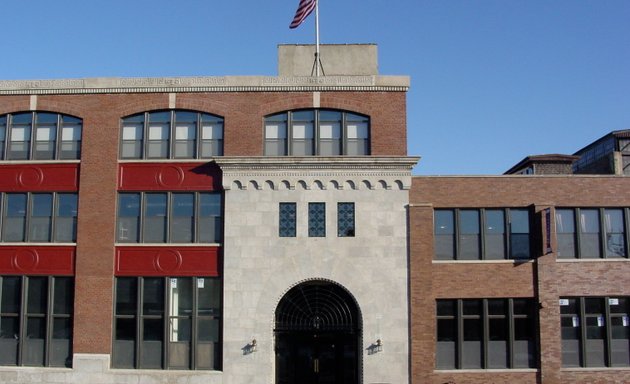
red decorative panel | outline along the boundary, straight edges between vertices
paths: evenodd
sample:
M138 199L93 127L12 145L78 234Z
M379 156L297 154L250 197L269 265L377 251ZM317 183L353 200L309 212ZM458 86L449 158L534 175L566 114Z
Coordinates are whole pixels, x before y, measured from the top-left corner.
M73 163L71 164L38 164L0 165L0 191L5 192L28 192L51 191L62 192L67 191L72 192L78 190L79 174L79 163Z
M164 247L127 246L116 248L116 275L121 276L219 276L219 247L180 247L174 246Z
M209 163L121 163L119 171L119 189L127 191L138 191L161 190L175 191L184 190L209 191L221 189L221 183L220 170L215 164Z
M75 247L71 247L41 246L37 247L29 246L0 246L0 274L46 275L74 275Z

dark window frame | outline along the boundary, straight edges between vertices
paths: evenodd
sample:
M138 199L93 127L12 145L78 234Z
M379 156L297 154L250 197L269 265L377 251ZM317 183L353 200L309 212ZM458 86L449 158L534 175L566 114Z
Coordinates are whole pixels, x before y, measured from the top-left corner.
M356 210L354 202L337 202L337 237L356 237ZM342 218L341 216L344 211L343 207L351 207L351 218ZM351 224L347 221L351 220Z
M279 202L279 237L296 237L297 221L297 203L293 202Z
M455 322L455 348L454 367L441 367L436 352L436 370L465 369L533 369L538 365L538 330L536 307L536 301L532 298L485 298L481 299L436 299L436 334L440 334L440 320L450 320ZM508 323L506 359L507 367L493 368L489 367L490 319L504 319ZM481 363L479 367L463 367L464 358L463 353L465 327L464 323L467 319L480 321L482 330L481 341ZM528 319L533 351L527 367L517 365L515 361L515 323L516 319ZM490 314L488 302L492 300L501 300L505 302L503 314ZM439 302L450 303L455 306L455 313L447 315L439 314ZM466 314L464 304L474 302L481 306L481 312L474 314ZM516 314L514 302L518 300L527 302L528 310L526 314ZM436 336L436 350L438 347L439 340Z
M452 232L453 253L452 258L438 258L434 251L434 260L444 261L481 260L530 260L535 258L534 252L532 231L533 227L533 216L530 207L513 207L507 208L493 207L491 208L436 208L434 211L434 228L433 232L434 240L434 245L437 241L437 235L436 226L435 213L440 212L451 212L453 219L453 234ZM503 211L503 258L488 258L489 254L486 250L487 232L486 211ZM476 234L478 243L477 258L462 258L463 254L462 245L462 236L467 235L462 233L461 224L461 212L477 212L478 220L477 226L478 230ZM525 258L514 257L512 244L514 241L513 236L521 233L513 232L513 226L512 211L525 211L528 215L528 243L529 257Z
M367 156L371 154L371 120L369 116L355 112L343 110L316 108L310 109L300 109L280 112L265 116L263 127L263 152L265 156ZM321 122L328 120L320 118L320 114L329 112L338 113L341 115L340 121L339 155L321 155L321 136L320 134ZM294 119L292 115L304 112L313 112L313 119L311 122L313 126L312 146L310 149L311 154L299 155L294 155L293 144L294 140L293 133L293 125L294 121L304 122L300 119ZM286 129L282 153L268 153L267 146L267 125L268 119L275 122L284 121ZM353 122L366 123L367 135L365 139L365 153L349 154L349 143L357 139L349 137L348 126ZM279 119L283 115L287 115L284 120ZM356 119L351 118L355 115Z
M142 192L118 191L118 207L116 215L116 242L122 244L187 244L191 243L200 244L218 244L223 242L223 228L224 206L223 208L224 197L222 192L202 191L189 192L183 191L144 191ZM166 194L166 217L165 240L162 242L145 242L144 237L144 232L146 213L146 195L150 194ZM173 241L173 200L175 195L189 195L193 194L193 212L192 221L193 229L191 241ZM122 195L135 195L139 196L139 212L138 216L120 216L121 203L120 200ZM210 195L219 196L220 211L218 216L214 215L202 216L201 213L202 208L201 199L203 195ZM137 235L136 239L123 239L121 235L123 228L121 228L121 217L137 217L138 220ZM215 225L215 241L211 242L202 240L200 219L207 217L214 217Z
M613 338L611 326L613 324L612 319L621 319L624 317L627 325L622 326L627 329L630 334L630 297L621 295L622 296L593 296L581 297L569 296L560 298L560 313L561 329L570 328L579 328L578 333L578 360L577 364L569 364L565 359L566 350L562 349L562 367L589 368L605 368L630 367L630 344L626 343L628 350L626 350L626 355L627 364L623 365L619 364L613 364L612 357L612 342ZM604 346L602 359L604 364L594 364L590 361L592 357L593 350L588 348L586 340L595 339L589 336L589 326L595 319L596 325L601 320L597 317L601 317L603 324L596 327L603 327L603 340ZM626 301L626 312L613 312L611 309L611 300L622 299ZM587 310L587 300L591 302L599 300L600 308L604 309L598 313L594 313ZM571 312L570 307L570 301L574 302L575 310ZM572 322L572 327L565 327L563 323L568 323ZM561 332L562 341L565 341L564 332ZM574 324L577 319L577 326Z
M1 275L0 280L0 304L2 300L3 279L7 278L19 279L19 299L17 312L2 312L4 305L0 305L0 318L15 318L18 322L18 333L14 337L16 341L16 349L15 364L0 364L4 366L72 367L72 350L73 330L72 321L74 317L74 276L13 276ZM42 364L29 363L26 349L29 348L26 341L39 338L32 338L28 335L29 319L43 319L44 323L43 354ZM44 280L46 289L45 302L45 312L31 312L30 294L32 293L30 283L36 280ZM55 300L56 296L57 281L65 281L69 285L65 288L71 297L65 297L65 301L71 305L67 306L68 312L58 311L59 306ZM58 349L58 345L54 345L54 340L65 340L69 351L63 360L63 364L59 364L54 361L53 355ZM69 339L61 338L54 332L58 330L55 320L65 320L69 325Z
M560 233L559 228L558 211L571 211L573 214L573 232L561 232L565 234L572 234L574 251L574 255L563 255L558 248L558 259L589 259L593 260L602 259L626 259L630 257L630 231L627 229L630 228L630 208L625 207L555 207L555 223L556 237ZM609 256L608 251L608 240L605 214L607 210L621 210L622 213L623 237L625 243L623 248L624 256ZM599 255L589 255L584 252L584 234L580 220L582 210L597 210L599 217Z
M74 192L8 192L0 193L0 243L76 243L77 233L78 203L78 193ZM8 195L19 195L26 196L26 209L24 213L24 221L23 240L5 240L6 236L5 228L8 212ZM50 216L50 223L48 233L48 240L32 240L31 226L34 221L33 217L45 217L43 216L33 216L33 203L35 195L44 195L51 196L52 202ZM74 220L72 237L72 241L57 241L58 235L57 231L60 226L59 221L63 218L67 218L70 217ZM60 215L60 197L66 195L75 196L77 213L73 216Z
M25 111L5 114L0 116L1 125L4 130L4 140L0 142L0 160L25 161L48 161L79 160L81 157L81 147L83 131L83 122L81 118L61 113L46 111ZM13 118L17 115L30 115L30 122L17 125L18 126L28 127L29 135L29 140L19 141L21 143L28 143L25 148L26 152L25 157L13 158L11 148L14 123ZM38 122L38 116L41 115L56 115L56 120L53 124L55 125L54 140L40 141L37 140L37 129L40 125ZM39 158L37 148L38 143L54 143L52 149L52 156ZM81 131L78 140L63 140L63 132L64 128L77 128ZM76 148L71 151L64 150L65 143L72 143ZM71 152L75 154L67 157L66 152Z
M207 159L219 156L223 156L224 148L225 118L215 114L205 112L181 109L167 109L161 110L148 111L124 117L121 120L119 144L119 158L122 160L149 160L172 159ZM164 122L168 127L168 131L166 156L149 156L149 142L154 140L149 140L150 114L170 113L169 122ZM176 137L176 130L177 122L176 117L177 113L191 113L196 114L196 118L194 122L195 132L195 136L193 146L194 156L176 156L176 145L183 141L193 141L191 140L178 140ZM132 125L141 126L142 137L139 141L140 147L140 156L124 156L124 145L135 142L139 140L124 140L124 133L125 127ZM203 139L205 121L220 125L221 139ZM209 155L204 155L204 144L212 144L216 141L216 153ZM133 119L139 119L142 117L141 122Z
M116 333L118 320L131 320L135 321L133 360L133 366L117 365L116 356L112 356L111 368L120 369L150 369L205 370L218 371L222 370L223 322L223 303L222 294L223 288L222 279L218 277L200 276L177 277L155 276L118 276L115 281L114 287L113 330L112 343L114 344L112 353L117 354L116 341L121 340L127 340L118 338ZM157 320L162 321L162 349L160 367L143 367L144 320ZM172 345L182 341L171 341L170 326L173 320L190 320L190 334L188 358L188 367L172 365L169 358ZM202 344L210 344L205 340L200 340L199 320L218 320L218 340L212 343L215 351L213 368L201 366L198 358L198 347ZM172 304L169 293L172 288L173 279L189 280L192 288L190 300L192 309L188 315L171 315ZM218 281L216 294L218 298L218 313L200 314L199 297L200 279ZM145 308L144 282L149 279L162 280L162 301L161 314L145 314ZM135 308L129 313L117 313L117 302L119 282L124 279L130 281L135 281Z

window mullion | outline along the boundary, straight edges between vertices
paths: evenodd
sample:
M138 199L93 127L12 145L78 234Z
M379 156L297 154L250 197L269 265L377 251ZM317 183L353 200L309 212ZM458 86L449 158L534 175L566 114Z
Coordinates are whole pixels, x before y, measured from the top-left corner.
M581 232L580 213L580 208L576 208L574 214L575 238L576 250L577 258L582 258L581 242Z
M58 210L58 200L59 196L58 193L54 192L52 194L52 208L50 224L49 242L55 242L55 237L56 217L56 213Z
M463 330L464 326L463 315L463 303L462 299L458 299L457 302L456 314L457 332L456 355L456 369L462 369L463 351L463 334L464 334Z
M22 367L24 359L23 357L24 353L24 347L27 333L26 330L26 326L27 318L26 314L27 308L27 301L28 277L24 276L21 276L21 281L20 287L21 287L19 319L19 329L18 352L18 358L17 365Z
M286 152L289 157L293 154L293 147L292 143L293 137L293 117L292 112L288 112L287 115L286 139Z
M479 229L480 229L479 233L480 239L479 238L480 250L480 256L481 260L485 260L486 258L485 252L486 246L485 242L486 222L486 217L485 219L486 212L484 208L480 209L479 210ZM486 304L484 304L484 309L486 306ZM485 303L485 299L484 302Z
M629 230L630 226L630 222L628 217L630 212L629 208L625 208L624 211L624 228L625 250L625 257L628 258L630 257L630 235Z
M32 112L31 124L30 129L30 136L28 154L27 159L30 160L34 158L34 147L35 141L34 134L36 134L37 120L36 121L37 116L37 112Z
M511 297L508 301L508 311L507 315L508 327L508 335L507 339L508 347L508 368L514 368L514 343L515 339L514 320L513 300Z
M136 304L136 324L135 347L135 358L134 367L137 369L141 368L140 365L141 357L142 349L141 351L142 339L142 331L141 327L142 323L142 312L143 290L143 277L137 277L136 285L137 285L136 293L137 297Z
M605 340L605 364L608 368L612 366L612 348L611 344L612 340L612 333L610 308L609 297L605 297L604 300L605 332L606 337Z
M197 115L195 123L195 129L196 127L195 134L195 154L194 158L197 159L202 158L201 153L202 131L202 127L201 120L202 122L201 113L197 113Z
M62 123L62 119L61 114L57 114L57 123L55 141L54 150L54 154L53 159L59 159L61 158L60 153L62 134L62 128L63 130Z
M317 156L318 155L320 154L320 120L320 115L319 110L315 110L313 125L314 123L313 132L313 142L314 140L313 147L313 154Z
M511 213L509 207L504 210L504 232L503 237L504 235L504 259L512 259L511 252L511 240L510 242L511 234Z
M149 114L150 113L146 112L144 113L142 139L140 143L142 148L141 153L141 159L147 159L148 136L149 132Z
M46 326L45 333L44 358L44 366L50 366L50 354L54 321L53 317L54 299L54 277L50 276L47 279L48 286L47 291L47 296L46 317L45 322Z
M200 194L196 192L193 195L193 202L194 206L193 213L193 243L198 243L199 241L199 228L200 208Z
M458 260L460 255L460 239L459 241L460 235L460 210L458 209L454 209L454 231L455 251L454 260Z
M488 357L489 335L489 327L488 304L488 299L482 299L482 310L481 314L482 330L482 358L481 367L484 369L488 369Z
M579 297L579 314L580 336L580 352L582 356L582 367L588 367L587 357L586 350L586 344L587 336L586 327L587 329L586 322L587 322L585 310L585 297Z
M189 368L194 370L197 369L196 353L197 345L197 328L198 320L197 322L198 310L198 292L197 277L192 277L191 286L192 284L192 296L191 331L191 344L190 346L191 350L190 359L191 359L190 363Z
M146 205L146 194L143 192L139 192L140 198L140 202L138 222L138 231L139 231L138 235L139 243L144 243L144 228L145 222L144 217L145 219Z
M606 229L604 219L605 211L602 207L598 210L599 212L599 229L600 245L600 258L607 258L607 251L606 253L607 248Z
M172 159L174 158L175 146L176 133L175 132L176 128L175 127L175 111L171 109L170 113L169 130L169 149L167 158Z
M170 341L169 334L170 336L171 310L170 294L171 284L171 279L168 277L164 277L165 281L164 286L165 291L164 298L163 335L163 360L162 369L169 369L169 361L168 359L170 347Z
M31 219L33 211L32 207L33 201L33 194L29 192L25 193L26 197L26 203L24 231L24 242L30 242L31 238L30 234L31 230L30 226L32 221Z
M171 192L167 192L166 200L167 204L166 209L166 243L170 243L171 241L171 232L172 212L172 205L173 207L172 200L172 194Z
M347 148L347 144L348 140L347 135L347 114L346 112L342 112L341 131L341 155L345 155L348 153Z

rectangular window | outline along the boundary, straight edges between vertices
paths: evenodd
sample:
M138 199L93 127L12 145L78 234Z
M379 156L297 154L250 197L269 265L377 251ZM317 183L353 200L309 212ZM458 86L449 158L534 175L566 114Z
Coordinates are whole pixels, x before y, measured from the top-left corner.
M118 198L117 241L121 243L220 243L222 236L222 198L220 193L209 192L185 193L173 193L169 192L155 193L139 193L120 193Z
M628 233L626 229L629 212L627 208L557 208L555 216L556 220L557 250L558 258L566 259L579 258L628 258Z
M209 115L202 115L201 132L201 157L206 158L223 155L223 120Z
M174 137L175 141L174 154L175 158L196 158L196 149L197 113L187 112L175 112L175 132Z
M112 359L114 368L217 370L221 368L221 296L220 279L205 277L118 277L116 281L115 326L114 346Z
M497 260L509 258L514 259L531 259L530 242L530 219L529 210L525 209L438 209L434 211L434 251L436 260Z
M31 194L31 213L29 223L29 240L35 242L49 242L51 239L51 235L53 211L53 198L52 194Z
M338 237L355 237L355 208L354 203L338 203L337 217L338 225Z
M48 113L38 113L36 117L35 133L34 154L33 159L50 160L55 158L56 138L59 115Z
M346 124L347 148L346 152L348 155L357 156L369 154L369 119L363 116L347 113L346 116Z
M143 146L142 146L144 134L143 133L144 129L143 118L130 118L125 120L122 129L121 158L126 159L138 159L143 157Z
M518 368L534 368L536 363L535 303L533 299L518 299L481 299L437 300L437 334L436 369L495 369Z
M630 367L630 297L577 297L577 298L560 298L562 347L562 363L564 367Z
M7 118L6 114L5 116L0 116L0 159L4 159L4 153L6 137Z
M341 112L331 111L320 111L319 116L319 154L323 156L333 156L340 155L342 152L341 144L342 132L342 116Z
M80 159L82 128L81 120L79 119L67 116L61 116L62 123L60 155L59 159Z
M308 208L308 229L309 237L326 237L326 224L325 203L309 203Z
M296 203L279 203L279 237L296 237Z
M315 120L313 111L300 111L292 113L291 136L291 141L292 155L299 156L314 155L314 130Z
M287 155L288 151L287 146L287 126L288 128L287 113L283 114L275 115L265 119L265 143L264 154L270 156L280 156Z
M0 365L23 366L43 366L70 367L72 360L72 320L73 298L73 279L69 277L52 277L0 276Z
M33 113L21 113L19 114L15 114L11 116L11 123L8 153L7 159L12 160L24 160L29 159L30 153L30 148L31 132Z
M456 255L455 246L455 219L453 210L436 210L434 213L434 225L435 247L435 258L438 260L454 260Z

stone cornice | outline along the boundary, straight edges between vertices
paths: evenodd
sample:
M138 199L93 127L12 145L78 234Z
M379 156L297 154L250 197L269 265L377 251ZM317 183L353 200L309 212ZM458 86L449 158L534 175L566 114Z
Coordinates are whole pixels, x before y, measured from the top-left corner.
M410 172L413 166L419 161L420 157L408 157L398 156L386 157L364 156L337 156L333 157L313 156L298 157L294 156L258 156L254 157L227 156L214 158L214 162L225 172L267 172L280 171L284 172L297 171L322 171L336 174L354 172L379 171Z
M389 92L407 92L410 82L409 77L405 76L330 76L314 77L306 76L298 77L276 76L231 76L197 77L128 78L94 78L72 79L34 80L0 80L0 95L76 94L121 93L174 93L207 92L294 92L339 91Z

